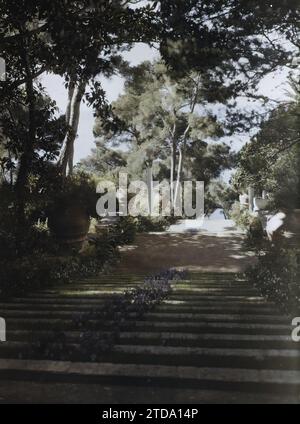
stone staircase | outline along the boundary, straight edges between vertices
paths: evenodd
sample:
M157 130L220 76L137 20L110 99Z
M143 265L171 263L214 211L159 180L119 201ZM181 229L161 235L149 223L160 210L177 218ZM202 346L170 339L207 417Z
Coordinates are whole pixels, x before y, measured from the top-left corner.
M277 307L260 296L258 292L238 275L229 273L193 273L187 281L174 282L172 292L168 299L140 319L133 318L123 323L119 341L109 353L104 354L101 362L94 363L88 362L82 363L38 360L34 357L27 359L31 340L65 332L70 346L76 346L80 336L73 317L80 312L83 317L96 307L101 308L112 295L141 284L144 276L119 274L73 283L67 286L53 288L0 302L0 315L7 320L7 343L0 343L0 402L24 402L153 403L300 403L300 345L291 340L291 318L280 314Z

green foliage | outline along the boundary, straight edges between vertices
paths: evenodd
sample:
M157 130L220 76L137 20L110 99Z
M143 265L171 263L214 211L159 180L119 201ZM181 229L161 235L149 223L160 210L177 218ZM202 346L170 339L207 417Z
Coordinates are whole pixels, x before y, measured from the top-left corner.
M215 180L209 184L205 199L205 204L206 212L209 213L213 212L216 208L222 208L227 216L229 216L232 207L234 203L237 199L238 195L236 191L232 189L230 185L225 183L221 181Z
M126 170L131 176L142 178L146 167L152 166L155 176L161 179L180 178L188 177L192 173L194 177L201 178L207 183L210 179L219 176L221 171L231 166L231 159L230 148L224 144L203 141L208 138L216 139L224 133L214 114L205 109L199 110L205 99L202 89L202 81L200 73L191 72L183 78L173 78L163 61L156 61L152 63L146 62L132 68L126 68L123 72L126 79L125 86L125 94L120 96L112 105L112 111L111 122L106 119L98 118L95 125L94 132L97 139L97 148L87 162L83 161L81 165L96 173L109 171L109 167L105 169L98 169L97 160L100 156L113 158L109 165L117 165L117 171L126 166ZM180 153L183 158L183 166L180 168Z
M34 118L35 122L36 136L32 146L31 166L29 171L30 175L37 177L43 172L48 162L54 161L57 157L59 153L65 133L66 127L63 116L57 116L57 110L56 103L46 95L43 88L38 86L35 93L35 101ZM0 123L2 132L0 135L0 146L2 146L3 152L1 160L2 167L6 172L12 170L15 175L17 175L16 164L25 153L27 148L24 142L28 136L29 109L28 109L26 93L21 88L14 96L2 101L2 109L0 113Z
M50 215L55 214L59 214L64 208L68 208L73 206L85 208L90 216L96 216L96 205L97 201L96 184L91 177L83 173L79 173L64 179L59 176L53 166L50 166L47 172L40 177L32 175L29 180L29 192L26 199L25 218L24 222L22 226L18 225L17 205L18 203L18 194L10 184L4 183L0 186L1 203L0 204L0 257L10 258L28 255L30 253L35 254L39 252L47 254L52 254L57 247L51 237L47 228L42 226Z
M246 249L254 249L255 251L259 251L263 249L267 243L262 223L259 217L255 216L251 214L248 208L241 206L240 202L235 202L232 206L229 212L230 218L236 223L238 227L245 231L246 235L245 244Z
M239 202L235 202L232 207L230 211L230 218L235 221L236 224L241 228L245 230L249 229L250 227L251 222L253 218L250 213L248 208L246 207L241 206Z
M135 239L137 230L136 222L135 222L134 218L130 217L121 217L119 221L113 229L118 236L119 242L120 245L124 245L133 243Z
M130 217L124 217L116 224L100 234L95 235L87 242L79 253L75 251L72 254L56 244L55 240L52 238L46 225L42 224L29 226L24 233L24 247L26 246L26 255L19 256L16 246L16 238L13 231L1 228L0 235L0 296L2 297L17 293L24 293L34 289L46 287L55 284L62 284L81 277L97 275L105 268L110 267L119 257L119 247L133 242L137 231L137 225L136 220ZM74 187L78 187L76 180ZM78 180L82 182L82 177Z
M266 245L268 242L265 236L265 234L261 220L257 217L253 217L250 221L249 227L247 231L247 236L245 244L246 244L247 248L253 249L257 251L264 249Z
M36 177L44 177L49 162L55 161L58 157L65 134L70 132L65 123L65 117L57 117L55 103L49 99L45 100L45 92L37 77L47 72L65 77L66 89L78 85L85 87L89 85L90 91L83 94L88 103L94 106L98 115L107 116L108 107L105 97L105 93L96 77L100 73L105 76L112 76L121 62L118 52L123 51L136 41L147 41L156 37L157 27L154 8L150 6L133 8L131 2L116 1L110 2L93 2L82 0L76 2L55 0L49 3L40 0L30 1L2 0L0 4L0 57L5 58L7 69L6 82L0 82L0 123L1 127L0 144L8 155L1 160L1 164L15 172L15 178L9 178L18 192L16 207L18 217L19 233L26 223L25 210L29 201L29 179L32 174ZM72 155L68 151L70 163Z
M161 4L161 14L164 25L167 30L167 38L161 43L161 51L166 61L181 75L184 71L188 72L192 69L201 70L202 74L207 75L205 89L222 102L242 91L252 91L256 94L254 90L259 79L265 74L273 70L272 66L289 61L288 45L294 44L298 50L298 33L299 11L296 0L283 2L279 0L262 2L249 0L226 2L222 0L191 0L187 1L175 0L163 0ZM276 37L272 36L274 29L280 36ZM290 43L281 42L287 38ZM229 76L230 81L223 84Z
M49 180L45 193L45 200L47 212L49 214L57 212L61 209L69 207L73 205L79 206L85 208L90 217L97 217L96 208L97 201L98 199L96 191L96 182L91 176L83 172L78 172L62 179L60 175L55 175L53 181Z
M79 254L75 252L72 255L64 253L61 248L57 246L50 236L47 229L41 228L37 228L35 232L31 234L31 241L27 237L29 255L16 258L15 251L10 256L4 244L7 240L7 235L4 236L1 252L5 254L0 257L0 296L2 297L17 293L25 293L32 289L42 288L56 284L62 284L81 277L86 277L99 274L103 269L116 261L119 257L118 246L133 242L135 231L129 222L124 221L103 234L92 239ZM0 236L0 244L3 239Z
M112 176L118 174L120 170L126 166L126 154L110 148L106 146L101 143L97 142L96 144L96 148L92 150L90 155L86 158L81 160L79 164L75 167L79 170L88 173L97 177L106 176Z
M41 209L44 204L41 199L36 197L36 192L32 193L26 207L25 214L25 225L21 228L22 232L18 232L16 208L15 207L17 202L16 197L16 193L11 185L4 183L0 187L0 195L1 199L0 206L0 258L11 259L21 255L23 252L35 254L36 253L44 253L48 250L51 254L55 249L55 244L51 238L48 231L39 221L42 216Z
M32 254L32 255L20 258L16 258L12 261L1 261L1 269L0 274L1 278L0 291L0 296L4 297L16 294L23 294L34 289L40 289L44 287L50 286L56 283L65 283L69 281L71 277L75 277L82 269L82 265L80 258L70 257L53 257L43 254Z
M267 251L262 253L258 258L258 264L247 271L246 276L250 283L254 284L261 292L265 296L276 303L288 313L298 317L300 310L300 286L299 282L300 272L300 254L299 249L294 249L287 246L276 246L269 246Z
M300 134L299 85L294 85L295 92L294 99L289 105L281 106L274 110L269 118L262 127L260 133L249 143L242 149L239 156L237 172L232 182L237 189L242 189L251 185L259 191L264 190L269 191L271 204L274 209L282 207L289 209L300 208Z
M199 181L204 181L206 188L211 181L219 177L222 172L232 168L234 156L230 147L224 143L200 143L195 142L187 149L187 163L186 167L194 178Z
M138 217L136 224L137 228L137 232L141 233L154 232L162 232L166 230L171 224L175 223L175 219L171 217L162 217L158 218L144 217Z
M110 245L116 248L123 245L130 244L135 240L136 232L136 223L133 217L121 217L118 222L114 225L109 226L105 231L101 230L100 237L95 239L96 241L96 247L99 252L99 254L102 249L101 245L104 241L104 245L108 241Z

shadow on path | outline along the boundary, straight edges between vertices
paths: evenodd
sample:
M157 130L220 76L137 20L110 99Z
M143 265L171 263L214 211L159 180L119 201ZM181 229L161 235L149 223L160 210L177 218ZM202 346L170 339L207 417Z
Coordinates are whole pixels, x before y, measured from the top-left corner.
M185 230L182 223L172 227L169 232L163 233L138 234L135 244L122 249L122 258L119 267L119 271L126 272L153 273L169 268L184 268L191 271L208 272L242 272L250 264L254 263L255 260L253 252L247 252L243 247L244 234L237 229L231 221L227 220L209 221L205 221L201 228L194 228L187 226Z

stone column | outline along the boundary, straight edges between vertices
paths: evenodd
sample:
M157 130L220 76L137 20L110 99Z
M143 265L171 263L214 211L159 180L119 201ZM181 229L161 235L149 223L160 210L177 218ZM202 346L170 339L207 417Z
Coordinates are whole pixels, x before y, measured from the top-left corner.
M252 212L253 212L254 208L254 201L255 191L253 187L249 187L248 191L249 201L249 211Z

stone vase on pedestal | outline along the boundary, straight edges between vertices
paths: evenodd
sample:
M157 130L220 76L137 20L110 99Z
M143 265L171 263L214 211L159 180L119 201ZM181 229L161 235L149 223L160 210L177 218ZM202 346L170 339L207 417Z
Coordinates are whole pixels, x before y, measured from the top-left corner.
M255 197L254 200L254 209L255 211L266 210L268 205L268 200L263 198Z

